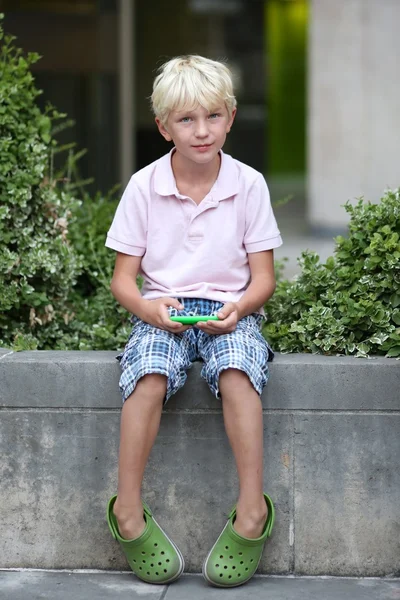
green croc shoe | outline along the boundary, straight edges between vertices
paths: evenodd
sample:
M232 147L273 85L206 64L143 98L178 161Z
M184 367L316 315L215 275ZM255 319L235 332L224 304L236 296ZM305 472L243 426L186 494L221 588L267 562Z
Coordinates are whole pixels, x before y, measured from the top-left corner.
M225 588L238 586L247 582L254 574L258 567L266 540L271 534L275 517L274 505L268 495L264 494L268 509L268 515L261 538L251 539L240 536L234 529L233 525L236 515L236 507L231 511L226 525L204 562L202 571L205 579L212 585Z
M119 533L117 521L113 511L113 507L117 496L113 496L108 503L107 514L107 521L112 535L120 544L131 569L138 578L147 583L164 585L172 582L179 578L184 569L184 559L179 549L168 537L155 520L149 507L143 502L144 515L146 526L144 531L139 537L132 540L127 540L121 537Z

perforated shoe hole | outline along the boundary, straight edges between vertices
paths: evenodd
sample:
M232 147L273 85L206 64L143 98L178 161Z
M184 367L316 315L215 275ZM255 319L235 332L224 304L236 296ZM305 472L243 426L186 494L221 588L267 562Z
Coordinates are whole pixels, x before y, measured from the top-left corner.
M250 561L251 563L254 562L254 559L251 559Z
M233 556L229 556L229 559L233 559Z
M170 559L166 559L166 562L169 563L170 561Z
M215 567L218 568L219 566L219 564L216 564Z
M230 579L233 577L230 575L227 577Z
M225 546L225 549L228 550L230 548L227 546Z
M157 576L160 574L157 572L154 574Z
M228 568L225 564L224 569L226 570Z
M220 576L221 579L223 576L222 572L219 576Z
M244 564L244 561L240 561L240 564Z
M142 551L142 555L145 555L146 554L145 551Z
M157 547L158 545L158 543L155 543L154 546Z
M220 559L223 559L223 555L220 555Z
M161 551L161 555L165 555L165 552L163 551Z
M167 569L164 569L164 573L167 573Z
M152 553L151 556L154 557L155 557L155 553Z
M241 556L244 554L241 552L238 553L240 557Z
M154 564L152 562L150 566L153 568L154 566Z
M237 568L234 566L232 566L232 569L235 570Z

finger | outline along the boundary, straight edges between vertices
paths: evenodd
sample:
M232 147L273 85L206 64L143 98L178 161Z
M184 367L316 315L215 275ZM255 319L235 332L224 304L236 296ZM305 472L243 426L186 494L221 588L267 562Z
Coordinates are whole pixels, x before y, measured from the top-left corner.
M222 330L228 328L233 325L237 323L237 316L235 312L231 312L225 319L218 321L208 321L206 322L209 327L216 330Z
M224 320L231 314L236 310L236 308L235 304L231 303L226 303L222 308L217 314L218 318Z
M174 308L178 310L181 310L185 307L177 300L179 299L167 297L165 298L163 298L163 302L164 306L169 306Z
M178 322L171 321L170 317L169 312L166 305L162 305L160 308L160 315L162 326L165 329L173 333L180 333L184 331L189 327L183 325Z
M230 327L222 329L216 329L210 326L205 325L200 328L204 333L205 333L209 335L222 335L231 333L237 328L233 325Z
M174 330L178 329L181 324L177 322L171 321L169 312L167 306L170 306L167 304L161 304L159 314L161 321L163 327L170 330Z
M211 321L200 323L199 322L197 326L203 331L209 334L215 334L228 333L234 330L237 324L237 320L233 314L227 318L222 321Z

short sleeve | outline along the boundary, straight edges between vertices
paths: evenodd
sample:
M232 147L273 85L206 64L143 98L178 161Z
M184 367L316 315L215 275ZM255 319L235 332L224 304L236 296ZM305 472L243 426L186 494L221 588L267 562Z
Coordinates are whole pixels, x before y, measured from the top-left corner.
M144 256L146 249L147 227L147 220L148 208L146 198L141 191L132 177L123 194L117 209L112 223L108 232L105 245L110 248L119 252L135 256Z
M247 253L252 253L259 252L276 248L282 245L282 239L275 218L271 204L269 192L267 185L261 173L253 184L249 191L246 205L244 245L246 249Z

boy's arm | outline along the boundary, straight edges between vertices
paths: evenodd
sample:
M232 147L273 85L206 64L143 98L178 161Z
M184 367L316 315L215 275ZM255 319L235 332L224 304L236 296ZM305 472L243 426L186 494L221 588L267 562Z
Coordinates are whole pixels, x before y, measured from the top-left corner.
M136 280L140 269L142 257L140 256L129 255L117 252L116 260L112 279L110 287L113 295L120 304L131 313L135 315L142 320L156 327L175 333L181 333L188 328L180 324L170 320L167 307L173 307L179 310L183 308L177 299L166 297L155 300L147 300L142 297L137 285Z
M274 269L274 260L273 249L270 250L248 254L248 258L251 275L251 281L249 286L239 301L236 303L238 311L238 320L257 311L272 297L276 287L276 283Z
M144 300L141 295L136 282L140 269L142 257L123 254L117 251L115 265L112 279L110 287L112 293L116 300L126 309L131 313L139 317L139 315L142 311Z
M198 327L207 333L212 334L219 334L233 332L236 328L237 322L242 318L258 311L273 294L275 290L276 284L274 270L273 250L267 250L248 254L249 265L251 274L251 281L246 291L238 302L230 302L226 303L218 314L220 321L212 321L197 324Z

